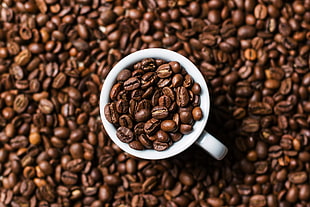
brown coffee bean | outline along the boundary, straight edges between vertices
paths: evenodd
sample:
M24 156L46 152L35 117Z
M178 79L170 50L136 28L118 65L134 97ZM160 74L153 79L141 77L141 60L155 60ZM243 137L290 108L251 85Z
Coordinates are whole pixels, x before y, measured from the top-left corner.
M247 48L244 52L244 57L248 60L253 61L257 58L257 54L255 49L249 48Z
M52 102L50 100L46 99L41 99L39 103L39 109L40 109L42 113L47 114L53 113L51 112L54 110L54 106Z
M117 81L124 81L128 80L131 76L131 71L129 69L125 69L123 70L119 73L117 77Z
M299 199L302 200L306 201L309 200L310 196L310 190L309 192L310 188L310 185L308 184L304 184L303 186L302 184L299 190Z
M160 65L156 71L158 77L161 78L167 78L171 76L173 71L172 70L170 65L168 64L163 64L161 65Z
M169 144L165 142L155 141L154 140L153 145L154 150L158 151L162 151L166 150L169 146Z
M144 145L139 141L133 140L135 141L131 141L129 144L130 147L136 150L143 150L144 149Z
M237 32L237 33L239 37L239 38L244 39L255 37L254 36L256 32L256 29L254 27L247 25L245 25L240 27L239 28Z
M160 142L169 142L170 140L170 139L169 135L165 132L161 130L158 130L155 135L156 136L156 140Z
M172 78L172 86L174 87L178 87L182 85L183 83L183 79L184 79L182 75L178 73L179 74L175 74Z
M193 126L189 124L181 124L179 128L180 133L185 134L190 134L188 133L192 132L193 128Z
M184 107L189 103L189 94L186 88L181 86L182 87L178 87L176 93L176 103L179 105L177 106Z
M254 14L257 19L265 19L268 13L267 8L265 5L261 4L257 4L254 10Z
M15 56L14 60L17 65L24 66L30 61L32 56L31 52L27 49L24 49L26 50L22 50L20 53L19 52L17 56Z
M131 129L135 126L134 125L132 118L128 115L125 114L119 117L119 122L120 126L123 126L128 128Z
M158 119L164 119L168 117L169 113L168 109L166 107L162 106L155 106L154 108L153 106L152 112L151 110L152 116L153 118Z
M194 109L193 107L192 113L193 119L196 121L198 121L202 119L203 115L203 113L200 107L195 107Z
M43 161L39 163L39 166L42 171L45 175L51 175L53 172L54 171L52 166L49 162L45 161Z
M259 127L259 123L258 120L257 120L253 118L245 118L247 119L243 119L243 122L241 126L241 129L246 132L254 132L258 131L260 126Z
M256 115L264 115L271 114L272 112L272 108L268 103L260 102L253 102L249 103L249 112Z
M83 158L83 154L84 150L81 144L79 143L72 143L74 144L70 145L69 151L70 151L71 156L75 159Z
M125 127L120 127L117 129L117 133L116 134L119 139L123 142L128 143L132 141L134 137L133 132L129 129Z
M306 172L302 171L300 172L296 172L288 174L288 177L289 181L295 184L299 184L303 183L307 180L308 176L307 176Z
M16 96L14 100L13 106L14 110L18 113L22 113L28 106L29 102L29 98L25 95L23 94L19 94L21 95Z
M61 176L61 181L66 185L72 186L72 185L76 184L78 180L78 176L75 174L68 171L64 171Z
M292 186L288 191L286 195L286 200L291 203L295 203L298 199L298 188L296 186Z
M104 109L104 112L105 116L110 123L116 124L118 123L119 115L117 112L116 108L116 104L114 103L110 103L112 104L107 104Z
M145 134L141 134L138 138L139 141L144 147L150 149L148 148L152 148L152 143L149 139Z
M132 77L130 78L124 82L124 89L130 91L134 90L140 87L140 83L139 79L135 77Z
M174 132L177 128L177 127L176 123L172 120L166 120L162 121L160 125L161 125L160 127L163 131L168 132Z
M76 159L74 159L68 162L66 166L66 170L70 171L71 172L76 173L80 172L84 169L85 165L84 161L80 158Z

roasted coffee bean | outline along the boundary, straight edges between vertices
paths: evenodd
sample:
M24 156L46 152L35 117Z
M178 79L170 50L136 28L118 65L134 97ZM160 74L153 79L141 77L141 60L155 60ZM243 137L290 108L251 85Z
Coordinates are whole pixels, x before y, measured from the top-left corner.
M191 124L193 121L193 116L191 111L183 111L179 113L179 116L181 123L187 124Z
M168 132L174 132L176 131L178 126L177 125L175 122L176 121L170 120L165 120L161 122L160 127L163 131Z
M194 108L193 107L192 113L193 119L196 121L198 121L202 119L203 115L203 113L200 107L198 106Z
M160 65L156 71L158 77L161 78L167 78L171 76L173 72L169 64L163 64L161 65Z
M116 108L116 104L115 103L111 103L111 104L105 106L104 111L105 116L110 123L118 124L116 123L118 123L119 115L117 112Z
M139 141L144 147L150 149L148 148L152 148L152 143L145 134L141 134L138 138Z
M120 126L123 126L127 128L131 129L135 126L134 125L132 118L128 115L125 114L119 117L119 122Z
M268 103L258 102L250 102L248 108L249 106L249 112L255 115L267 115L272 113L272 108Z
M140 83L141 84L139 79L135 77L132 77L130 78L124 82L124 89L130 91L134 90L140 87Z
M153 118L158 119L164 119L168 117L169 113L168 109L164 106L155 106L154 108L153 106L151 113Z
M300 184L305 182L308 178L307 174L305 174L307 173L302 171L300 172L296 172L288 174L288 177L289 181L295 184Z
M132 141L134 137L134 135L132 131L128 128L122 126L118 128L116 134L119 139L123 142L128 143Z
M156 83L157 79L156 73L154 72L148 72L144 74L141 78L141 87L142 89L146 89L152 86Z
M155 118L157 118L153 116L153 112L152 112L148 109L141 109L135 113L135 120L138 122L144 122L150 119L151 115Z
M121 99L117 101L116 104L116 108L117 112L122 114L123 113L127 113L129 109L129 105L128 102L122 99Z
M186 104L188 104L190 100L188 99L190 99L189 94L186 88L182 86L180 87L178 87L176 93L176 102L179 107L184 107L188 105Z
M136 150L143 150L144 149L144 145L139 141L133 140L135 141L131 141L129 144L130 147Z
M166 150L169 146L169 144L165 142L155 141L154 140L153 145L154 150L158 151L162 151Z
M66 166L66 169L71 172L76 173L80 172L84 169L85 163L82 159L78 158L80 159L74 159L68 162Z
M181 86L183 83L184 78L181 74L177 73L179 74L175 74L172 78L172 86L176 88L177 87Z
M158 129L159 128L161 123L160 122L158 119L152 118L148 120L144 125L144 130L146 134L151 135L155 133Z
M168 108L171 106L172 102L171 98L169 96L165 95L164 95L160 97L159 96L158 102L159 106L162 106Z
M160 142L169 142L170 140L170 139L169 135L165 132L161 130L158 130L155 135L156 136L156 140L158 140Z
M75 174L68 171L64 171L61 176L61 181L66 185L72 186L72 185L76 184L78 180L78 176Z
M118 83L114 85L113 86L110 92L110 98L113 100L115 100L122 89L122 85L119 83Z

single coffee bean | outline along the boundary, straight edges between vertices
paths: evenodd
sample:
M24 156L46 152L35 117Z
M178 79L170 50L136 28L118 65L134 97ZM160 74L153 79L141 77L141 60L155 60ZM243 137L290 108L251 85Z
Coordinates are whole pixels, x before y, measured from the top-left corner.
M163 64L161 65L160 65L156 71L158 77L161 78L167 78L171 76L173 72L169 64Z
M137 89L139 86L140 88L140 81L139 79L135 77L132 77L130 78L124 82L124 89L130 91Z
M193 116L191 111L183 111L181 112L180 112L179 116L181 123L187 124L191 124L193 121Z
M24 49L26 50L22 50L20 53L19 52L17 56L15 56L14 60L17 65L24 66L30 61L32 56L31 52L27 49Z
M183 107L187 106L187 105L189 102L189 94L186 88L182 86L180 87L178 87L176 93L176 102L178 106Z
M110 123L116 124L118 123L119 115L117 112L116 108L116 104L114 103L110 103L105 106L104 111L105 116Z
M200 107L198 106L194 108L193 108L192 112L192 116L195 121L198 121L202 119L203 115L203 113Z
M135 113L135 120L138 122L144 122L150 119L151 115L155 118L157 118L153 116L153 112L151 113L152 112L148 109L142 109L140 110L139 111Z
M119 121L118 121L120 125L121 126L131 129L135 126L134 125L132 118L128 115L125 114L119 117Z
M129 144L130 147L136 150L143 150L144 149L144 145L139 141L133 140L135 141L131 141Z
M24 94L21 94L17 96L16 97L14 100L13 106L14 110L18 113L22 113L28 106L29 102L29 98Z
M76 184L78 180L78 176L75 174L68 171L64 171L61 176L61 181L66 185L72 186L72 185Z
M68 162L66 166L66 170L70 171L71 172L76 173L80 172L84 169L85 165L85 162L80 158L76 159L74 159Z
M263 102L250 102L248 108L249 106L249 112L255 115L267 115L272 113L272 108L270 104Z
M131 142L133 140L134 136L132 131L128 128L122 126L118 128L116 134L117 136L122 142L127 143Z
M165 120L161 122L160 127L163 131L168 132L173 132L177 129L177 125L176 124L173 120Z
M148 149L152 148L152 143L145 134L141 134L138 138L138 139L143 146Z
M288 177L289 181L295 184L300 184L305 182L308 178L307 174L305 173L307 172L302 171L300 172L295 172L288 174Z
M155 106L155 108L154 106L152 110L151 114L152 112L152 117L156 119L166 119L164 118L168 117L169 113L168 109L166 107L162 106Z
M194 81L190 75L188 74L186 74L183 81L183 86L186 88L192 87L192 85Z
M110 97L112 100L116 100L117 97L122 89L122 85L119 83L118 83L114 85L113 86L111 89L110 93Z
M165 95L161 96L158 100L159 107L160 106L162 106L168 108L171 106L172 102L171 98L169 96Z
M128 102L122 99L119 99L116 103L116 108L117 112L122 114L123 113L127 113L129 109L129 105Z
M118 75L116 79L118 80L116 81L125 81L131 77L131 71L129 69L125 69L121 71Z
M42 113L47 114L53 113L51 112L54 110L54 106L52 102L50 100L46 99L41 99L39 103L39 109L40 109Z
M158 151L162 151L166 150L169 146L169 144L165 142L155 141L154 140L153 145L154 150Z
M193 128L193 126L189 124L181 124L179 128L180 128L179 131L180 129L180 133L185 134L190 134L188 133L192 132Z
M172 86L176 88L177 87L181 86L183 83L183 81L184 77L180 74L179 73L175 74L172 78Z
M144 130L146 134L151 135L155 133L158 129L159 128L161 123L160 122L158 119L152 118L148 120L144 125Z
M169 135L165 132L161 130L159 130L155 133L157 134L155 135L157 139L155 140L158 140L160 142L169 142L170 140L170 139Z

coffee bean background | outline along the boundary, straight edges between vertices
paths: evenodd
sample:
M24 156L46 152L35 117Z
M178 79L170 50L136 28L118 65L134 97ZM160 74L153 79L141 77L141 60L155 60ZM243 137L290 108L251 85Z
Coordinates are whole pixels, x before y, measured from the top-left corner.
M310 73L309 69L310 31L310 0L221 0L199 1L176 0L1 0L0 6L0 206L171 206L281 206L309 207L310 189L309 179L310 167L310 100ZM209 86L212 106L207 129L229 147L229 153L223 161L214 160L198 147L194 146L176 157L158 161L137 160L124 153L112 143L103 128L99 118L98 98L103 81L114 64L126 55L138 50L152 47L161 47L176 51L192 60L202 72Z

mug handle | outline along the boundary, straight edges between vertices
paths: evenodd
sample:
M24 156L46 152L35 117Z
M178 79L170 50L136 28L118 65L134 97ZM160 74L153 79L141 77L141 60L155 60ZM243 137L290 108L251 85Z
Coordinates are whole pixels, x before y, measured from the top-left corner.
M218 140L210 134L204 130L198 139L197 138L196 144L197 144L205 150L212 156L216 159L218 160L222 160L224 158L228 151L227 147L224 145Z

